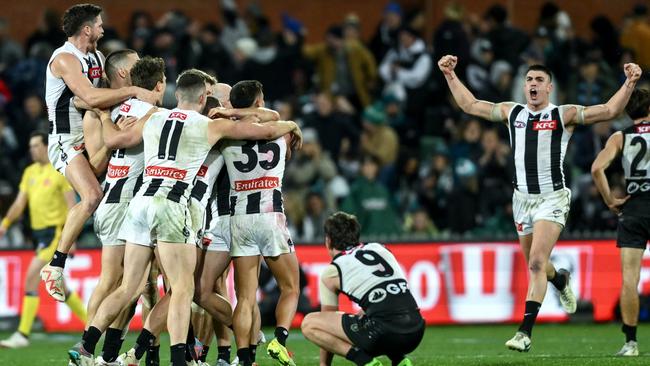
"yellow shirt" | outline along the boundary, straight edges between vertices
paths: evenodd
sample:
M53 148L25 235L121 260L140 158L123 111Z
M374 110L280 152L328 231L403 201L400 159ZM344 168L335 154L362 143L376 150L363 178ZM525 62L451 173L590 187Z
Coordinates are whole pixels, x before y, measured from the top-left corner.
M59 174L50 163L43 165L37 163L33 163L25 169L19 186L19 190L26 193L28 198L28 204L32 229L37 230L53 226L59 226L64 224L68 210L64 197L64 193L73 190L62 174Z

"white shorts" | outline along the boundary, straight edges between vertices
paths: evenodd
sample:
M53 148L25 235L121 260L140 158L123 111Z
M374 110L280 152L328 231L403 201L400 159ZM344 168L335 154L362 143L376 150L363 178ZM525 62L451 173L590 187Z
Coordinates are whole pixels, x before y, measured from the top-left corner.
M273 212L269 213L238 215L230 216L231 244L231 248L230 252L232 257L261 255L265 257L273 257L288 253L294 252L295 249L288 230L284 213Z
M536 221L543 220L557 223L564 227L569 213L571 198L571 192L569 188L565 188L560 190L541 194L533 194L523 193L515 189L513 195L513 202L512 207L514 220L518 235L530 235L533 231L533 226Z
M161 241L171 243L179 243L196 244L196 233L192 229L192 218L187 205L169 200L165 197L150 197L136 196L130 202L127 213L118 237L130 243L153 247L156 242Z
M204 236L204 248L208 251L230 252L231 244L230 215L218 216L212 216L209 226L205 232Z
M205 209L195 198L190 198L189 211L191 216L192 222L191 230L195 233L196 240L195 244L200 248L203 248L203 241L206 215L205 214Z
M71 135L73 134L51 134L48 138L48 156L51 163L56 170L65 176L65 170L68 165L76 156L84 153L85 149L83 134Z
M127 202L113 203L106 203L102 202L98 207L94 215L94 230L101 242L103 246L118 246L125 245L125 241L121 239L118 239L119 233L127 214L129 203Z

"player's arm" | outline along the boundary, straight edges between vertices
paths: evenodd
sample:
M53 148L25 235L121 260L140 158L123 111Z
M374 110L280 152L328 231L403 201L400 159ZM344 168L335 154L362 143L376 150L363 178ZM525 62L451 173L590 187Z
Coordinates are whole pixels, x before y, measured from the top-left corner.
M242 119L251 116L258 118L261 122L276 121L280 120L280 116L278 112L270 109L264 108L238 108L232 109L216 107L209 111L208 116L211 118L233 118Z
M227 138L237 140L273 140L286 134L292 133L299 134L300 130L297 124L292 121L278 121L263 123L258 123L260 120L253 117L252 119L257 121L253 122L240 121L238 122L227 119L219 119L211 121L208 126L208 141L212 146L222 138Z
M457 56L447 55L441 58L438 62L438 66L444 75L453 97L460 108L466 113L484 119L495 122L506 122L508 113L515 104L511 102L494 103L476 99L472 93L460 80L455 73L454 69L457 63Z
M604 104L590 106L570 105L566 106L565 112L563 114L563 120L566 125L593 124L593 123L607 121L616 118L624 109L631 95L635 88L637 82L641 76L642 72L641 68L637 64L629 63L624 65L624 71L626 76L626 80L616 93Z
M102 138L102 128L101 121L96 113L92 111L87 111L83 118L83 130L85 147L89 157L88 159L95 175L99 176L106 170L110 154L110 150L106 148Z
M62 78L70 90L84 102L89 106L96 108L107 108L131 97L136 97L140 99L146 98L152 92L138 87L132 86L117 89L95 88L84 75L80 62L76 57L69 53L60 53L53 61L49 67L50 67L54 75Z
M338 311L339 307L338 298L338 294L340 290L340 281L338 271L334 265L330 265L322 272L319 284L319 293L321 305L321 312L334 311ZM320 348L320 366L331 365L333 354L324 349Z
M142 142L142 132L145 124L151 116L151 115L157 111L157 107L152 107L145 115L133 123L128 123L127 118L120 121L121 122L126 122L128 125L122 128L112 122L110 115L107 111L103 111L101 115L104 142L108 149L116 149L133 147ZM131 117L132 121L135 117Z
M629 199L629 195L623 198L617 198L612 195L605 171L610 165L614 159L616 159L622 150L623 136L621 132L617 132L610 137L607 142L604 149L598 154L591 167L591 173L595 184L603 199L606 204L613 212L618 213L620 212L620 207Z
M12 204L9 208L4 218L0 222L0 239L4 236L7 230L11 225L16 220L22 215L27 205L28 197L26 191L20 190L16 198Z

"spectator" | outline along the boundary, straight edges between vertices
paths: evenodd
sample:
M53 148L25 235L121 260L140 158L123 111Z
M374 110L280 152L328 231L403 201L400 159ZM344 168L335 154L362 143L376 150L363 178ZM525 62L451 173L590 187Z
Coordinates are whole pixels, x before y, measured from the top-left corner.
M485 99L491 89L490 74L490 67L494 59L494 53L492 49L492 46L489 40L479 38L474 41L471 48L471 55L472 55L470 63L467 67L467 83L469 88L474 91L477 98L481 99Z
M318 192L312 191L306 196L306 214L302 222L301 235L298 237L307 242L320 242L324 236L324 224L326 220L332 212L331 210L327 210L326 207L323 196Z
M464 10L462 6L457 3L452 2L445 7L444 12L445 18L434 32L433 36L434 60L438 60L445 55L449 54L458 56L458 64L456 68L457 75L466 75L466 70L467 64L470 59L470 43L462 21ZM442 77L441 73L436 73L435 76Z
M12 168L18 159L17 152L19 148L18 141L13 130L7 123L7 116L0 114L0 180L8 180L12 187L18 184L19 178L18 169Z
M419 208L406 216L405 223L405 233L418 237L424 237L426 238L434 236L438 234L438 230L426 211L426 210Z
M17 63L21 59L23 58L23 51L21 46L13 40L9 38L9 26L8 21L4 18L0 18L0 74L3 73Z
M227 71L232 69L232 62L230 54L225 49L221 43L220 38L220 30L215 24L210 23L203 26L199 36L199 40L201 48L201 52L198 61L197 67L202 70L214 75L217 75L220 81L229 79L226 75Z
M500 101L509 100L512 87L513 77L513 71L511 66L505 61L499 60L492 63L490 70L490 81L489 90L486 92L485 99L489 101L497 103Z
M508 13L506 8L501 5L494 5L485 12L484 18L487 22L487 38L491 41L495 54L495 59L501 59L510 63L513 68L518 67L520 60L520 55L525 49L529 42L528 36L520 30L512 27L507 23Z
M641 67L645 69L650 68L650 49L648 46L650 43L650 24L648 21L648 7L644 4L639 4L634 7L631 20L623 29L621 35L621 46L632 49L636 55L637 61Z
M343 24L343 36L346 41L351 41L362 42L360 31L360 20L356 13L348 13L345 18Z
M129 28L129 36L128 43L129 47L140 53L145 49L145 47L150 40L153 34L152 26L154 22L149 13L142 11L136 11L131 16Z
M592 164L597 154L601 151L609 137L614 132L612 126L611 122L593 124L585 129L576 132L574 138L574 142L571 146L573 147L573 158L572 162L581 174L590 174ZM612 168L618 165L617 160L612 164ZM618 167L620 170L620 165Z
M429 163L425 165L420 173L421 178L419 186L417 191L419 203L426 209L429 215L439 228L443 229L449 227L447 209L449 201L449 196L454 186L453 172L450 163L449 151L444 146L439 146L433 155Z
M450 148L451 155L456 159L468 159L475 162L481 157L482 153L481 144L480 145L482 130L481 123L476 119L473 118L466 121L462 126L460 133L460 141L453 144Z
M399 147L399 140L396 133L391 127L387 125L387 119L381 103L367 107L362 114L363 130L360 139L361 150L364 154L374 156L377 160L381 170L392 166L397 158Z
M61 16L55 10L48 8L41 13L41 17L39 21L38 28L27 38L25 50L30 53L33 46L40 43L44 43L48 45L52 51L65 42L66 37L61 28L60 20Z
M607 16L603 15L598 15L590 22L591 35L591 46L599 49L605 61L613 68L617 66L621 53L621 47L619 41L619 36L618 32Z
M474 229L477 225L477 216L479 212L479 185L476 165L468 159L463 158L457 160L454 166L454 171L456 178L453 189L448 198L453 204L448 205L449 229L455 233L465 233Z
M319 93L314 98L315 111L306 114L304 118L304 127L312 127L316 130L322 144L323 150L327 151L333 159L338 159L341 154L347 153L349 148L357 144L359 133L350 115L335 110L332 102L329 96L325 93ZM347 147L345 150L341 147Z
M394 1L390 1L385 7L383 13L383 17L375 33L370 42L369 46L375 60L382 60L390 49L397 47L398 32L402 24L402 10L400 4Z
M361 171L361 175L353 184L349 195L343 202L340 208L343 211L356 215L362 228L361 235L367 238L375 238L382 235L393 235L400 232L399 217L391 202L391 197L387 189L376 180L379 169L379 164L377 160L370 156L365 156L362 161Z
M510 154L510 147L506 144L500 141L496 128L492 128L484 131L481 139L482 155L478 160L479 178L481 192L486 193L481 195L480 200L481 212L483 217L490 217L496 214L497 210L505 206L510 201L512 194L512 187L510 183L512 179L512 165Z
M585 58L579 68L579 73L572 78L569 85L569 89L567 99L568 102L582 105L594 105L606 102L616 89L615 81L602 69L601 60L594 57Z

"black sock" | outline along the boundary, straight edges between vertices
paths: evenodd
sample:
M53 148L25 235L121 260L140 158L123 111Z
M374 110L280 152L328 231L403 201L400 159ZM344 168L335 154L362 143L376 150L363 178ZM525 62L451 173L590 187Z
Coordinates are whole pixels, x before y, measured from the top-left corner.
M218 359L219 359L230 362L231 348L230 346L218 346Z
M557 290L561 291L565 288L567 283L567 279L566 275L562 274L559 274L556 270L554 277L550 279L547 280L552 283Z
M138 360L142 358L142 357L149 348L153 346L156 338L150 331L145 328L143 328L136 341L135 350L135 355Z
M240 364L244 365L245 366L250 366L252 363L250 352L249 348L242 348L237 350L237 355L239 359Z
M195 360L199 357L196 355L196 351L195 346L196 342L192 324L190 322L186 339L186 347L185 360L188 362L192 362L190 361Z
M102 333L97 327L90 326L86 332L84 338L82 339L83 343L83 347L88 353L94 354L95 349L96 345L101 337Z
M255 362L256 360L256 351L257 345L252 345L252 343L249 347L250 351L249 350L250 354L251 362Z
M637 340L636 337L637 326L630 326L623 323L622 328L622 330L626 337L626 342L635 341Z
M148 366L159 366L160 362L159 353L160 347L159 345L157 346L151 346L147 349L146 354L146 358L145 365Z
M173 345L170 347L171 355L171 365L174 366L186 366L185 354L186 352L186 344L180 343L178 344Z
M109 362L113 362L117 359L122 343L122 338L121 340L122 333L121 329L112 328L108 328L106 331L104 343L102 353L102 357L105 361Z
M372 361L373 359L372 357L362 350L358 348L353 346L348 352L345 356L346 359L351 361L355 363L356 365L361 366L362 366Z
M289 331L285 328L281 327L277 327L275 330L274 334L275 336L282 346L286 346L286 340L288 337Z
M205 345L204 345L202 349L202 352L199 358L201 362L206 362L209 350L210 347Z
M56 250L50 263L51 267L52 266L63 268L65 267L65 263L68 255L67 253L63 253Z
M533 301L526 301L525 306L525 311L524 318L520 327L519 326L519 331L525 333L530 337L532 334L532 329L536 320L539 310L541 306L541 303Z

